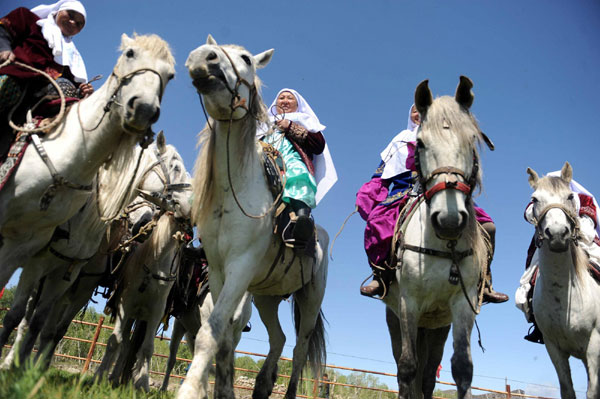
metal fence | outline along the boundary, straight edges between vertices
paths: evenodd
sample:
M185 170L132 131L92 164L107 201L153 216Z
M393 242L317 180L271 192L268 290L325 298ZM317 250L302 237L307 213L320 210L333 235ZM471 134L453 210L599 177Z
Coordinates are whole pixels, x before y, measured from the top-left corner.
M81 370L82 375L88 371L92 363L99 363L102 361L93 359L94 354L98 348L106 347L107 344L99 341L100 333L103 329L114 330L112 326L104 325L105 317L101 316L98 322L94 323L77 320L71 322L95 328L95 331L92 340L68 336L63 337L64 340L69 340L89 344L89 349L85 358L61 353L57 351L54 356L58 358L64 358L83 362L83 366ZM312 396L298 394L297 397L306 398L318 398L317 394L320 384L329 384L330 388L330 397L335 399L335 387L342 387L373 391L381 393L388 393L397 395L398 391L394 390L355 385L338 382L335 379L326 381L309 378L302 378L302 381L312 384ZM484 392L493 395L494 398L522 398L545 399L557 399L554 398L535 396L512 392L509 384L506 384L506 390L502 391L494 390L480 387L472 386L472 390ZM395 374L363 369L352 368L327 364L325 368L344 371L356 372L389 377L396 377ZM267 355L237 350L236 353L244 355L267 358ZM257 374L259 371L235 367L236 371L241 372ZM240 385L236 384L234 388L245 390L253 390L251 386ZM150 373L164 377L165 373L151 369ZM438 380L436 383L451 386L456 386L456 384ZM181 379L185 379L185 375L171 374L171 378ZM192 363L192 359L181 358L177 357L177 360L189 363ZM169 357L163 354L154 353L152 357L167 358ZM169 337L156 336L155 339L170 341ZM281 357L280 360L291 362L292 358ZM277 376L288 380L290 376L283 374ZM273 391L273 394L285 395L285 392L277 391ZM434 398L441 399L445 398L433 396ZM10 348L10 344L4 347Z

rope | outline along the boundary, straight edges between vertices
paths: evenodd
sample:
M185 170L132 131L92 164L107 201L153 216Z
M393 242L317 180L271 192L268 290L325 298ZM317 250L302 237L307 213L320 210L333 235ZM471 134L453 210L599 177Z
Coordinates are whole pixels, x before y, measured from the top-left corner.
M21 98L10 111L8 117L9 126L16 131L22 131L28 133L33 133L45 131L53 128L59 124L64 116L66 102L64 94L60 87L52 77L43 71L23 63L16 61L6 60L0 67L2 68L12 63L23 68L28 69L41 75L48 79L52 85L56 88L61 100L58 116L50 123L42 127L32 128L25 128L24 126L20 127L13 123L12 116L14 112L20 104L23 98L23 95Z
M333 260L333 256L332 255L333 251L333 247L339 235L340 235L349 219L356 213L358 212L358 206L356 206L354 210L347 216L343 223L338 232L335 236L330 247L329 254L330 252L330 259Z

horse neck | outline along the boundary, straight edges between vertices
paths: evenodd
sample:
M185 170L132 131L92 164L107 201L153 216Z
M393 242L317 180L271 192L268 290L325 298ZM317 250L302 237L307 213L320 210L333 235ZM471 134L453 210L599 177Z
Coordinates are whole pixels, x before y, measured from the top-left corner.
M251 184L254 180L253 177L263 173L260 164L260 160L257 155L255 140L250 143L242 137L243 133L243 120L229 122L227 121L217 121L214 126L215 132L214 145L215 163L214 176L218 185L224 187L229 187L230 181L238 183L234 186L240 189L247 184Z
M539 249L539 260L540 274L539 279L547 284L551 284L553 291L567 288L574 285L579 286L581 284L575 284L579 278L576 267L575 260L575 249L572 244L566 252L551 252L547 245L542 245ZM588 275L585 273L581 273L581 278L585 279ZM570 282L573 284L564 284Z
M108 83L106 83L89 97L81 101L70 109L65 123L59 135L55 139L50 141L47 145L56 147L56 150L68 153L62 158L75 165L75 175L78 169L81 174L85 174L91 177L95 174L97 169L102 164L124 139L135 143L134 139L130 137L123 138L124 132L120 125L120 118L115 116L114 113L119 105L113 104L110 111L105 114L103 109L108 102L110 96Z

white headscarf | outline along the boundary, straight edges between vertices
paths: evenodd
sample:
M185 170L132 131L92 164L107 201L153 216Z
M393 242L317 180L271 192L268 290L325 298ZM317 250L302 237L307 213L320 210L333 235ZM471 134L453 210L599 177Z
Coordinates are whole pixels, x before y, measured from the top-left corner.
M277 115L277 119L283 118L299 124L312 133L321 132L325 130L326 126L321 124L318 118L308 103L296 90L285 88L279 91L269 109L269 119L273 124L276 119L276 115L278 111L276 105L277 99L282 92L286 91L292 93L296 99L298 104L298 108L296 112ZM338 177L326 142L322 153L313 156L313 162L315 173L315 179L317 183L317 192L315 198L317 205L325 195L337 181Z
M387 179L408 171L406 164L409 154L408 147L408 143L416 141L416 133L419 125L415 124L411 119L411 115L412 105L409 109L407 128L396 135L380 155L385 164L381 178Z
M592 198L593 203L596 208L596 213L597 211L596 218L598 219L599 216L598 213L600 210L600 208L596 199L591 192L590 192L584 187L579 183L573 179L571 179L570 188L574 193L579 194L584 194ZM561 177L561 171L554 171L547 174L548 176ZM580 203L579 198L577 195L575 198L576 206L576 211L579 215ZM594 222L596 226L596 231L600 236L600 221L596 219Z
M36 22L42 29L42 33L54 55L54 61L61 65L69 67L74 77L76 82L87 82L87 73L84 62L71 37L65 37L56 23L55 16L59 11L70 10L78 12L87 20L86 12L82 2L75 0L61 0L56 3L49 5L44 4L34 7L31 11L41 19Z

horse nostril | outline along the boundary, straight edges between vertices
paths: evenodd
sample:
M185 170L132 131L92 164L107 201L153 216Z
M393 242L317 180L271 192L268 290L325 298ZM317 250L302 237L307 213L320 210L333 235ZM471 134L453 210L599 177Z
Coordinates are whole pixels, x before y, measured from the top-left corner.
M150 122L152 124L153 124L159 119L160 113L160 107L157 107L155 114L151 117Z
M134 96L132 97L131 97L127 103L127 106L130 110L134 109L135 105L135 103L138 97Z
M546 228L544 231L546 236L548 239L552 239L553 236L549 228Z
M212 51L207 55L206 60L209 61L213 61L217 59L218 58L216 53Z

